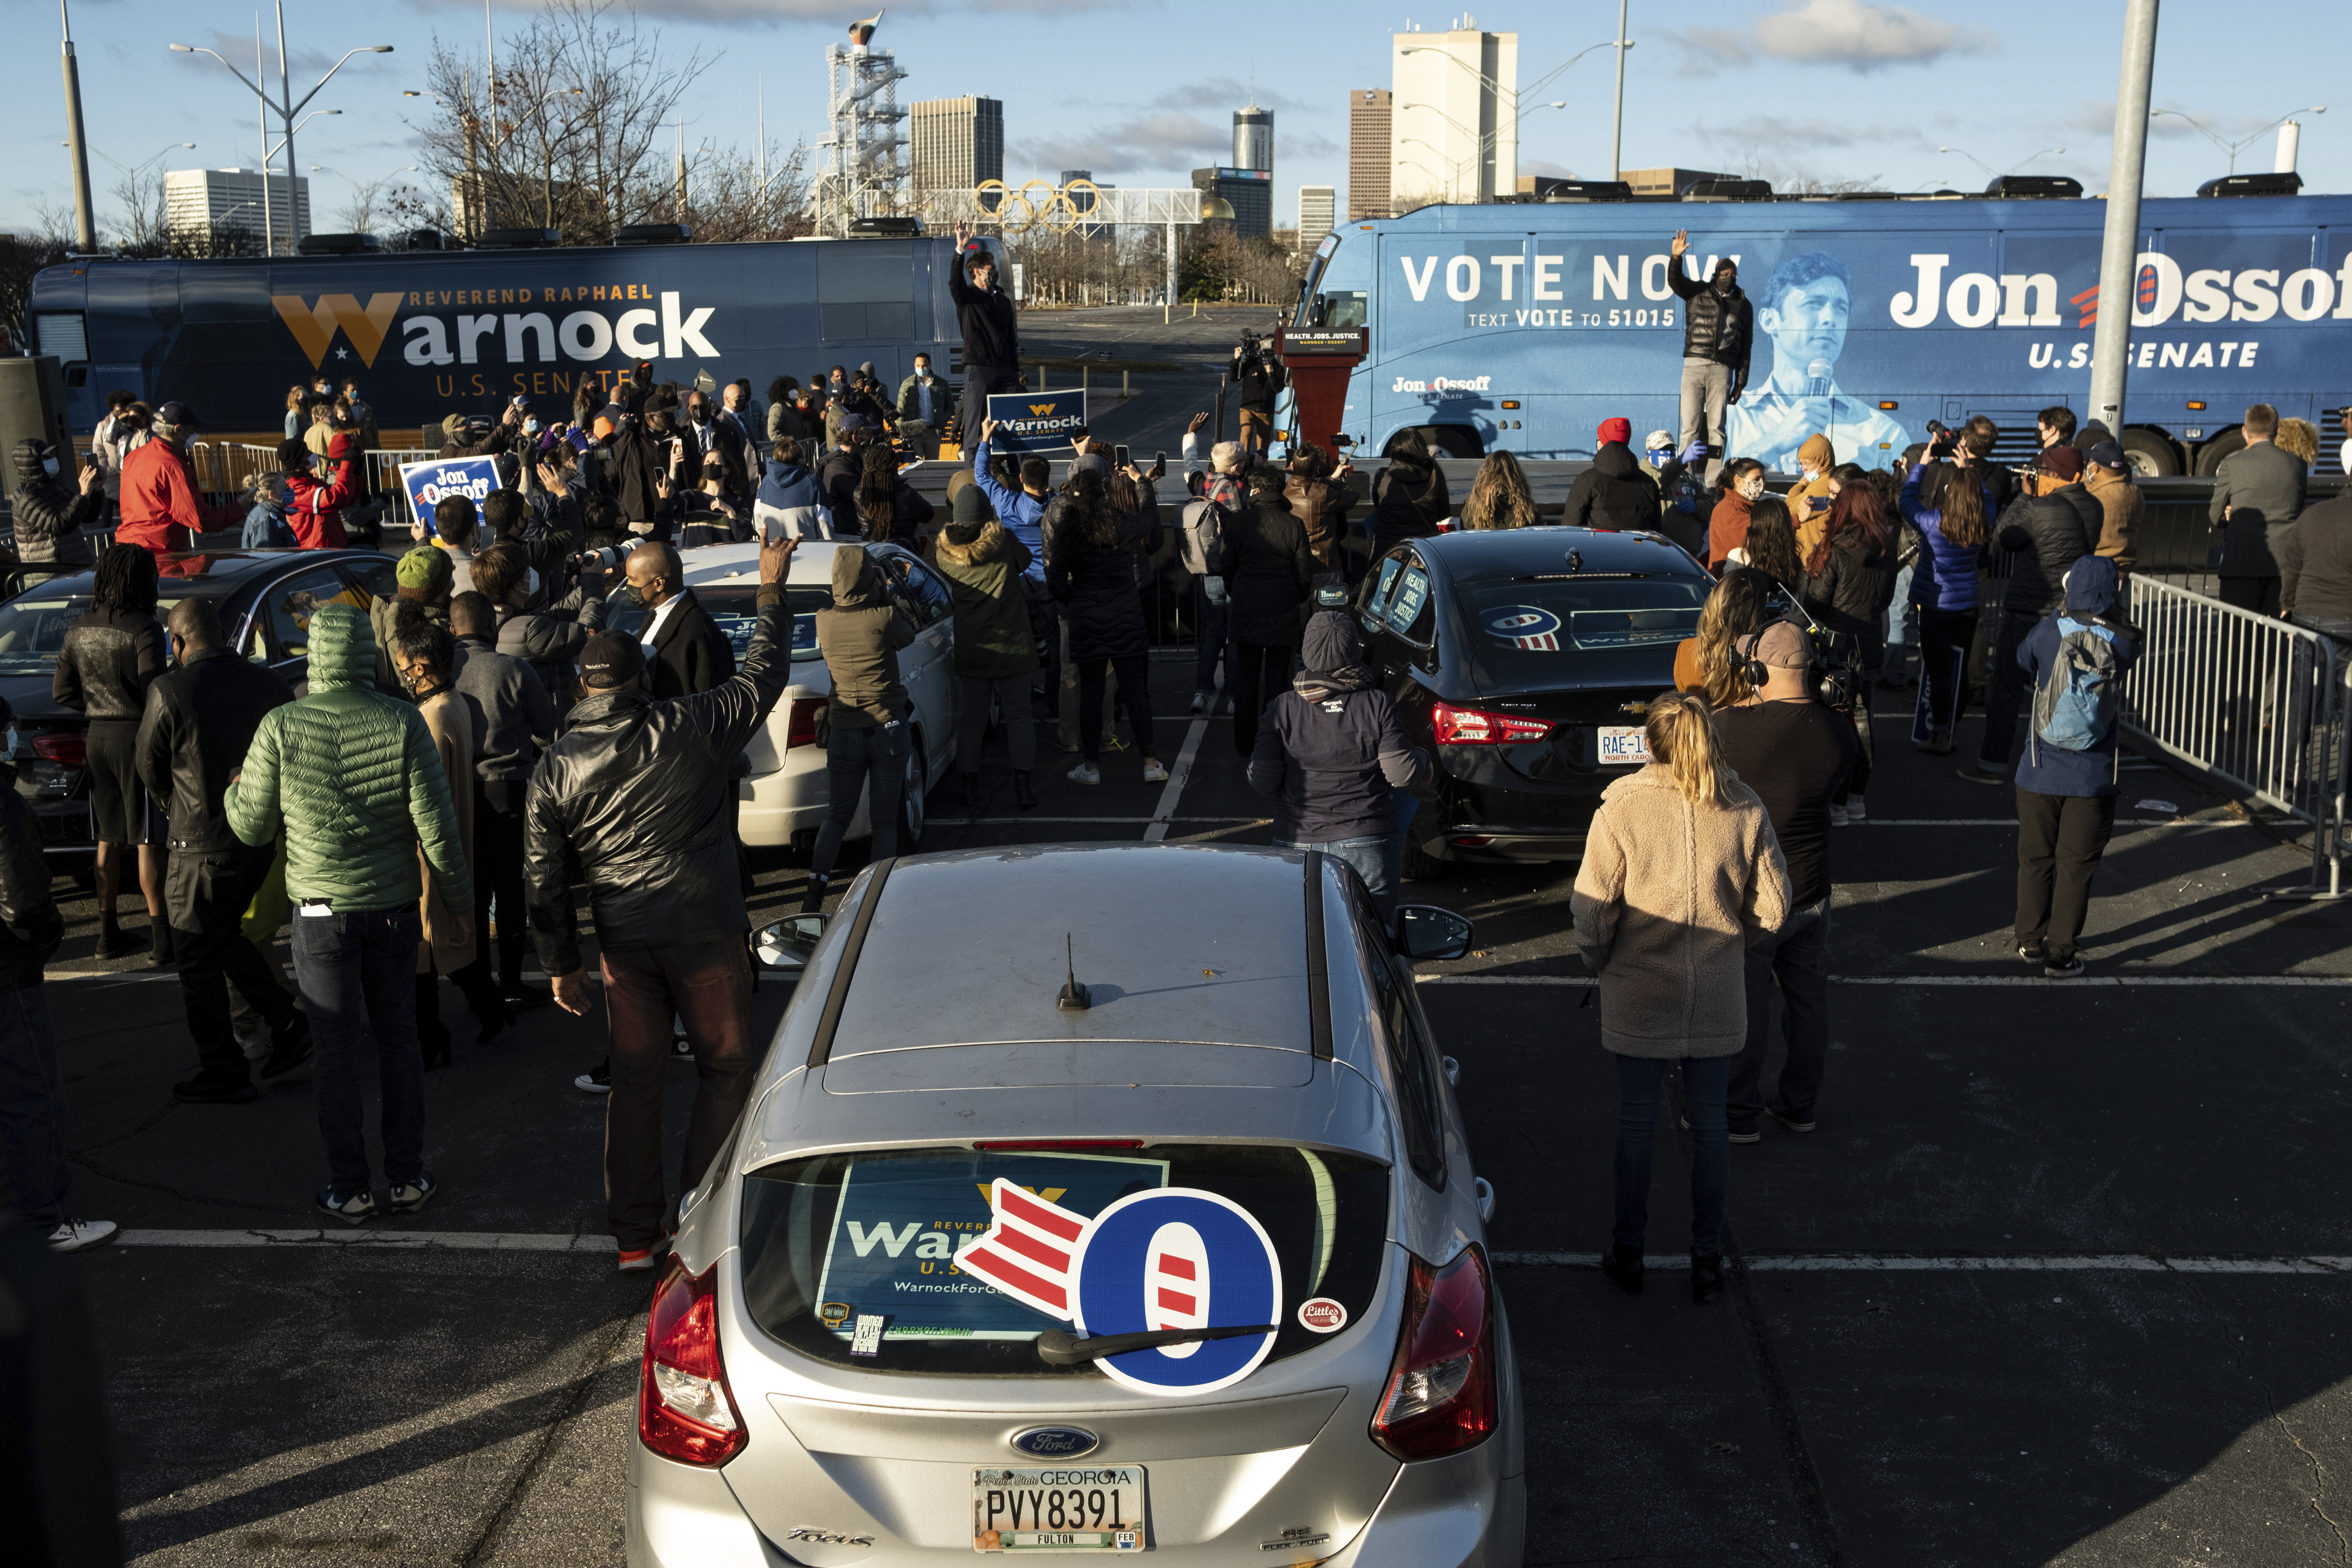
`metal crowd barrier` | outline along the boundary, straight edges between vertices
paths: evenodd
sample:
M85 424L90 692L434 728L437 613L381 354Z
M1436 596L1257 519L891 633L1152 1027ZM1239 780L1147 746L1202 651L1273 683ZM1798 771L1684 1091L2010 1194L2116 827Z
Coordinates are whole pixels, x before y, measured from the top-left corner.
M2214 776L2263 805L2313 826L2314 849L2310 886L2286 896L2329 899L2341 897L2346 839L2347 665L2335 641L2317 633L2137 574L2130 578L2128 618L2145 634L2142 656L2126 679L2123 729L2132 739Z

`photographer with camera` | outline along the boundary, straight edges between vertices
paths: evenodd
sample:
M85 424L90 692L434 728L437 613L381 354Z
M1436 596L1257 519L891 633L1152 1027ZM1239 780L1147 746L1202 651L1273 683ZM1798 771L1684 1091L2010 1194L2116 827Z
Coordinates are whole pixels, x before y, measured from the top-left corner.
M1832 505L1827 531L1805 560L1801 593L1808 611L1856 653L1857 698L1877 679L1884 658L1881 632L1895 583L1894 521L1886 516L1874 488L1865 481L1845 484ZM1848 788L1832 801L1830 816L1832 826L1865 821L1864 793L1870 777L1873 751L1867 701L1856 700L1851 710L1860 749Z
M1962 780L1988 785L2007 784L2017 720L2024 689L2018 651L2036 626L2063 604L2065 573L2078 557L2095 552L2105 522L2098 500L2081 487L2081 456L2070 446L2048 446L2025 473L2025 494L2000 517L1998 540L2003 550L2018 552L2011 571L1985 697L1985 726L1978 763L1956 771Z
M1241 385L1238 443L1254 458L1264 457L1274 426L1276 398L1286 384L1286 371L1256 331L1244 328L1234 351L1228 379Z
M1960 434L1941 431L1927 448L1924 462L1914 464L1897 500L1901 514L1921 536L1924 545L1913 570L1908 597L1918 613L1921 650L1921 710L1926 733L1914 741L1928 755L1949 755L1953 749L1952 732L1966 688L1965 658L1973 643L1979 616L1980 574L1987 562L1994 508L1984 459L1991 449L1991 437L1972 426Z
M1834 801L1846 788L1861 761L1854 726L1817 700L1816 652L1801 626L1777 619L1732 645L1745 696L1714 714L1722 758L1762 802L1785 860L1790 884L1789 912L1780 927L1746 950L1747 1031L1744 1045L1732 1068L1727 1110L1730 1142L1759 1142L1759 1116L1768 1111L1795 1132L1811 1132L1829 1046L1827 964L1832 888L1827 866L1828 829L1836 823ZM1777 985L1787 1054L1777 1093L1768 1104L1759 1098L1760 1079L1769 1052L1773 1000Z

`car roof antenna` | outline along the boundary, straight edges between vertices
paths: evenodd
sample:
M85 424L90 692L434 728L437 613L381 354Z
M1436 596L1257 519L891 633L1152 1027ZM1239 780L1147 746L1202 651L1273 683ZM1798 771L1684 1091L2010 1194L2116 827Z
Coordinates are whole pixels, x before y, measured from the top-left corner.
M1087 988L1075 979L1074 951L1071 935L1066 932L1066 962L1067 979L1056 1000L1056 1005L1059 1010L1070 1012L1089 1010L1092 999Z

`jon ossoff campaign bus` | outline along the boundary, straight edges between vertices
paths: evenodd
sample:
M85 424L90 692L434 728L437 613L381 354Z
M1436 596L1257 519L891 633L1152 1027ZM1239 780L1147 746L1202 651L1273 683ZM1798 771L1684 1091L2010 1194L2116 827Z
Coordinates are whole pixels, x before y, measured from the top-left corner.
M706 369L720 383L748 376L762 399L770 378L871 360L886 387L895 387L919 351L956 372L961 342L945 278L956 252L950 240L883 238L148 261L81 258L37 275L29 305L37 350L63 363L72 428L94 427L109 391L127 388L150 404L185 399L213 431L280 429L285 389L316 375L357 376L382 427L423 426L456 411L494 413L518 394L566 408L582 384L609 390L634 363L654 361L657 378L686 383Z
M1409 426L1460 457L1504 448L1532 458L1590 457L1600 420L1624 415L1637 430L1675 427L1685 312L1667 283L1671 236L1686 227L1690 276L1707 277L1717 256L1734 257L1756 320L1748 389L1727 413L1727 451L1789 471L1806 436L1828 432L1842 459L1883 467L1937 420L1951 426L1981 413L2004 428L2004 447L2032 443L2036 410L2087 404L2105 203L2099 200L1950 198L1539 203L1425 207L1398 219L1348 224L1326 237L1308 272L1295 326L1370 329L1369 355L1351 374L1342 428L1356 450L1380 451ZM2326 431L2323 471L2336 471L2340 406L2352 399L2352 197L2271 195L2145 202L2122 442L2143 475L2207 472L2236 444L2240 416L2259 401Z

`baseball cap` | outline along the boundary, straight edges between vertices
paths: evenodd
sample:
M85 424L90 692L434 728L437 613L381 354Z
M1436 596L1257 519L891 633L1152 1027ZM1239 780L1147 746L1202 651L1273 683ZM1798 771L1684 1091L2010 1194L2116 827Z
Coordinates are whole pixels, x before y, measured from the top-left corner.
M182 428L192 427L199 422L185 402L175 400L164 402L155 412L155 418L160 423Z
M865 430L870 427L869 422L862 416L853 413L848 413L841 416L837 423L837 429L844 434Z
M1630 420L1622 416L1602 420L1598 427L1597 434L1599 441L1603 444L1611 442L1630 443L1632 433Z
M2082 470L2082 456L2074 447L2067 446L2054 446L2042 450L2039 456L2038 466L2042 474L2063 480L2079 479Z
M1644 450L1672 450L1675 441L1672 433L1664 429L1651 431L1643 439Z
M1813 661L1804 632L1789 621L1777 621L1767 626L1757 641L1754 655L1757 660L1769 668L1804 668Z
M2111 469L2121 470L2127 467L2127 460L2120 445L2114 440L2103 440L2091 447L2084 455L2085 461Z
M634 635L606 629L593 634L584 645L580 660L583 682L588 687L608 689L621 686L636 678L645 666L642 647Z

